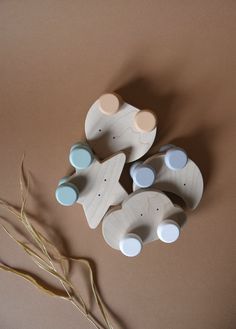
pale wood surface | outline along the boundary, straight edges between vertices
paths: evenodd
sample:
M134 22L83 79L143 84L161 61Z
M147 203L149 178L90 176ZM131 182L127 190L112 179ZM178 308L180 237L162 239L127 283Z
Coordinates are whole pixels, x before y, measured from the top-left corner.
M116 205L122 202L128 195L119 182L120 176L125 163L125 153L119 153L101 162L94 157L93 163L87 168L83 170L77 170L75 174L70 179L70 181L75 183L80 192L78 201L76 201L82 205L90 228L96 228L111 205Z
M129 233L134 233L140 236L144 244L154 241L159 239L156 232L158 224L165 219L171 219L179 221L184 221L185 215L183 211L180 207L174 205L166 195L160 191L152 189L148 189L146 190L139 190L129 195L123 202L120 207L117 207L111 210L104 218L102 224L103 236L106 242L114 249L119 249L119 241Z
M99 100L97 100L88 111L85 122L85 132L87 140L89 144L97 155L102 159L103 159L117 152L122 151L126 154L126 161L131 162L136 160L143 156L151 147L155 139L157 129L156 128L149 132L140 132L135 127L135 115L141 111L139 109L129 104L124 102L121 106L118 112L112 115L106 115L101 112L99 106Z
M202 197L203 191L203 178L201 173L197 165L189 158L187 164L183 169L175 171L168 168L165 164L164 158L164 154L160 153L152 156L143 163L148 164L155 168L157 175L156 181L152 187L156 188L160 190L173 193L182 198L188 208L195 209L198 205ZM133 184L133 189L137 190L139 187Z

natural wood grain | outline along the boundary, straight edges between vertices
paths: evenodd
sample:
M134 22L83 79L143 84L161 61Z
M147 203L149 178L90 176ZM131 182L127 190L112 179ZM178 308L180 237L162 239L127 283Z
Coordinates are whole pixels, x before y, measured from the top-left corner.
M100 101L98 99L91 107L88 112L85 122L85 132L88 144L92 147L98 157L103 159L117 152L122 151L126 154L126 161L129 162L135 161L141 157L149 150L153 143L156 135L156 128L149 132L140 132L135 126L135 115L141 111L139 109L129 104L124 102L121 106L118 112L111 115L106 115L100 111Z
M119 182L120 176L125 163L125 153L119 153L101 162L95 158L92 164L86 169L77 171L70 179L70 182L74 183L79 189L79 198L77 202L82 205L90 228L96 228L111 205L117 205L127 197L127 193Z
M139 190L129 195L123 202L120 207L113 208L104 218L102 224L103 236L106 242L113 248L119 250L119 241L129 233L134 233L141 237L144 244L157 240L159 239L156 232L158 224L165 219L184 219L185 215L183 211L180 207L174 205L168 197L163 193L154 189L148 189L146 190Z
M159 153L147 159L143 164L149 164L155 169L157 173L156 182L152 187L159 189L159 190L171 192L175 194L183 199L187 207L191 209L195 209L198 205L202 197L203 191L203 178L201 173L197 165L189 158L187 164L184 169L178 170L172 170L167 167L164 160L164 154ZM133 189L136 190L140 187L133 184Z

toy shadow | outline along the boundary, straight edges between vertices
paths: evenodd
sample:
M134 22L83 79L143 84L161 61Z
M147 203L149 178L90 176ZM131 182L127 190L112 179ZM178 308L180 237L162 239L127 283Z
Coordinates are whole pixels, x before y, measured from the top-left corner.
M199 167L203 175L205 191L214 173L213 162L209 136L209 131L211 131L211 136L218 136L220 130L215 127L209 127L202 125L196 127L192 134L185 136L175 137L177 133L174 132L181 126L181 117L189 113L189 109L186 105L186 96L180 94L176 91L166 87L164 89L169 91L163 91L163 87L159 84L142 77L137 77L124 85L114 90L123 97L128 102L141 109L149 108L157 114L158 120L158 132L152 148L150 150L141 160L144 160L148 157L158 152L160 147L165 144L174 144L184 148L187 152L189 156ZM130 178L125 184L130 191Z
M157 137L154 143L155 145L158 137L158 141L168 135L168 131L170 131L174 125L175 121L173 117L172 109L173 105L176 100L177 96L174 92L169 92L161 93L158 86L155 87L152 82L142 77L137 78L132 80L126 84L116 89L115 91L124 98L125 101L135 106L140 109L149 109L155 112L157 116L158 120L158 130Z

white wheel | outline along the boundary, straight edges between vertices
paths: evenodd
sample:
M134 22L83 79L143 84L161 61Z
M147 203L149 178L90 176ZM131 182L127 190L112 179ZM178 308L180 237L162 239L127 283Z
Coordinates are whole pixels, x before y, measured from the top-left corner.
M119 246L121 251L124 255L129 257L133 257L137 256L141 252L143 244L141 239L138 235L134 234L128 234L128 235L121 240L120 239Z
M71 149L70 151L69 160L72 166L77 169L80 170L81 170L85 169L89 167L93 161L94 157L91 149L87 146L83 144L75 144Z
M179 237L180 233L180 226L174 221L170 219L169 219L162 221L158 226L157 230L157 234L160 240L166 243L172 243L176 241Z

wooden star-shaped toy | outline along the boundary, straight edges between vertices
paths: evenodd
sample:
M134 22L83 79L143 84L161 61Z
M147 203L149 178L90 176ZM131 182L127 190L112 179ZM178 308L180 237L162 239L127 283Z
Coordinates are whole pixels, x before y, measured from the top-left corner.
M86 145L76 144L71 148L70 155L70 162L75 168L75 173L68 178L61 180L56 191L56 199L63 205L71 205L77 202L82 205L90 228L96 228L99 224L111 205L115 205L119 204L127 197L127 193L121 185L119 181L126 159L125 153L119 153L101 162L94 156L90 148Z

